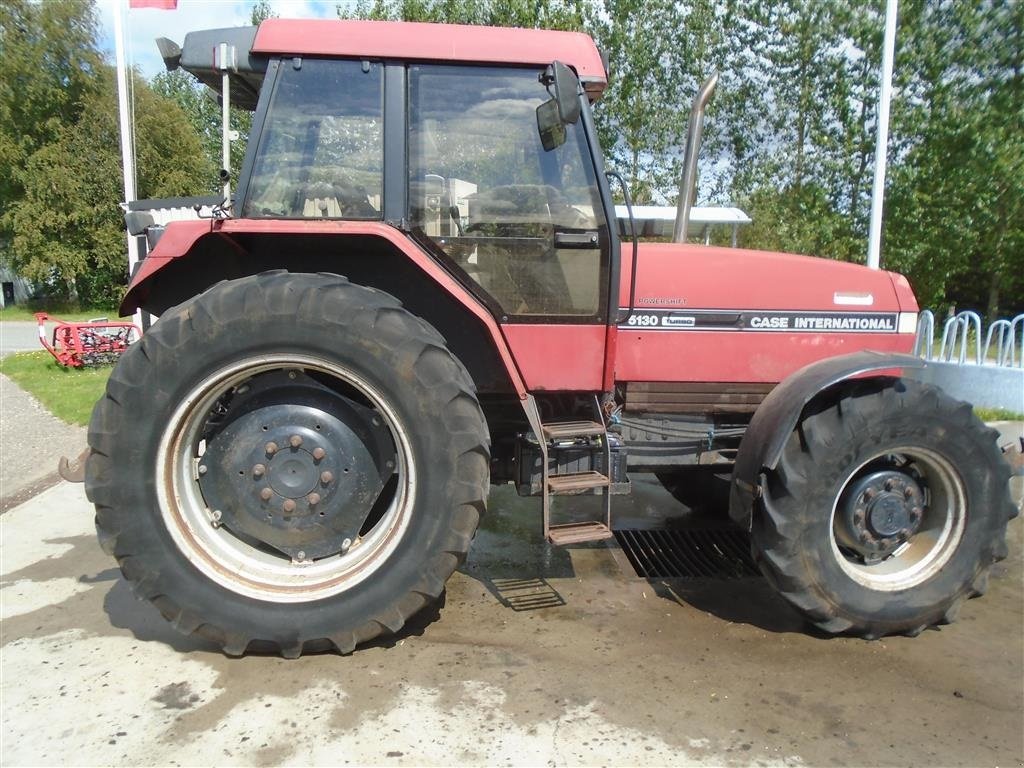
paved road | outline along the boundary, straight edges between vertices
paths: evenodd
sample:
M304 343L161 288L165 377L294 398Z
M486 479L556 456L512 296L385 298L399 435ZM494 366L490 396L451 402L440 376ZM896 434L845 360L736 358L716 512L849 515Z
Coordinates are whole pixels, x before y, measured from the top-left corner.
M1024 591L1021 519L1011 523L1010 558L998 565L987 597L967 603L958 622L914 639L898 637L875 642L813 636L760 579L651 582L635 577L614 546L550 549L539 540L538 504L501 487L492 493L491 512L467 563L452 579L437 621L418 620L393 642L378 642L348 657L321 655L287 661L274 657L226 658L204 642L178 636L148 604L138 602L93 537L92 512L78 485L61 484L0 517L2 539L2 765L186 764L260 765L305 764L461 765L465 764L740 765L1019 765L1024 759ZM616 502L632 517L661 516L675 504L650 478L638 477L635 496ZM532 582L542 608L521 611L510 579Z
M39 340L37 324L33 322L13 321L0 321L0 358L13 352L26 351L35 351L43 349ZM48 333L52 334L52 324L48 324Z
M0 512L31 497L34 493L58 481L56 471L59 458L63 455L74 459L86 448L86 430L82 427L67 424L55 418L36 400L5 376L0 375L0 404L2 412L0 419Z

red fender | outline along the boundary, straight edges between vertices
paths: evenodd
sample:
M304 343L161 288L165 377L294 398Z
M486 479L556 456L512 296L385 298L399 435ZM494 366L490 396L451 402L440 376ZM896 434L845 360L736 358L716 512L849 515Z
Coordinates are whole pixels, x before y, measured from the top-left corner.
M371 236L383 238L403 253L431 279L445 290L483 323L491 337L515 390L521 399L526 399L527 391L523 378L495 319L481 303L428 255L395 228L381 222L247 219L181 221L170 223L154 249L145 259L133 278L119 311L123 315L132 314L147 297L152 278L174 260L188 255L200 239L209 236L223 237L234 243L233 235L242 233Z

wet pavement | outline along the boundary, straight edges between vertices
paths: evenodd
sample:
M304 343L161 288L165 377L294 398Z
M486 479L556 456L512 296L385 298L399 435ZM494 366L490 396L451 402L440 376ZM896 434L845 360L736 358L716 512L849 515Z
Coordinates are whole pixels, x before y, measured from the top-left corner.
M93 537L92 512L79 486L62 483L0 517L2 541L2 765L242 765L319 764L454 765L1021 765L1024 759L1024 592L1021 519L1010 525L1010 558L996 566L987 596L964 605L958 623L911 638L870 641L816 636L759 578L649 581L636 577L614 543L555 550L539 539L539 503L498 487L467 564L450 581L446 596L393 639L376 642L350 656L314 655L291 661L262 655L230 660L201 640L181 637L147 604L138 602ZM634 495L614 502L628 518L651 519L680 510L651 477L637 476Z

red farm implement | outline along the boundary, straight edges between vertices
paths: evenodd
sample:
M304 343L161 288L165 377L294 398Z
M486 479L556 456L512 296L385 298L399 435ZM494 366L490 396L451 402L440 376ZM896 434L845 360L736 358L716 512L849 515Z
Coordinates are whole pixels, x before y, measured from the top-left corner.
M77 367L114 363L130 344L141 337L141 331L134 323L120 322L109 322L106 317L82 322L67 322L52 318L45 313L35 313L38 325L40 341L61 365L68 367ZM57 324L48 340L45 322L49 319Z

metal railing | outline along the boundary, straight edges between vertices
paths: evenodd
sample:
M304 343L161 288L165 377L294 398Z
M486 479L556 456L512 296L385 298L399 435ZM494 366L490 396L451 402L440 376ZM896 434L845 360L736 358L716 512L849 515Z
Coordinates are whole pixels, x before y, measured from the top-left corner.
M938 354L934 353L935 325L934 314L929 310L922 310L919 315L913 353L925 359L943 362L954 362L961 365L986 365L1011 368L1024 368L1024 313L1012 319L998 319L989 324L987 332L982 333L983 323L978 313L971 311L962 311L948 318L943 328Z

